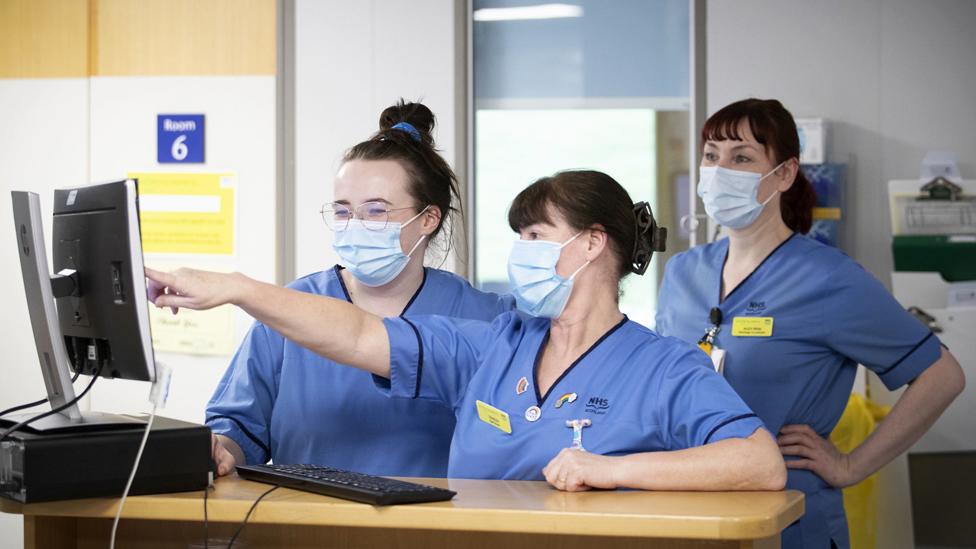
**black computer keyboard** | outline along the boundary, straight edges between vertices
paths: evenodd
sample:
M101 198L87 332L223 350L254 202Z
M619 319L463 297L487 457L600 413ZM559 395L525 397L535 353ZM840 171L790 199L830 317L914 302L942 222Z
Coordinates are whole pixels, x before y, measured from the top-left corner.
M441 488L315 465L267 465L237 466L238 474L245 479L277 485L375 505L382 505L450 500L457 492Z

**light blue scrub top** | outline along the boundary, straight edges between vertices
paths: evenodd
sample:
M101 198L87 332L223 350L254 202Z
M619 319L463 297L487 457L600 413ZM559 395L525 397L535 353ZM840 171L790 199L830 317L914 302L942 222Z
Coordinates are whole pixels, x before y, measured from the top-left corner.
M246 336L218 386L206 410L207 423L215 433L227 435L240 445L248 463L319 464L379 475L443 477L447 470L449 442L456 422L451 408L429 401L414 402L390 399L378 393L368 373L332 362L288 340L257 321ZM487 320L515 307L512 298L476 291L464 279L444 271L427 268L422 285L404 309L404 314L440 314ZM296 280L288 287L305 292L350 300L337 267Z
M720 307L723 319L714 345L727 351L723 375L773 433L788 424L809 424L821 437L828 437L844 411L850 395L858 362L875 372L890 390L900 387L913 380L940 357L940 340L903 308L877 280L843 252L795 233L768 256L760 266L719 304L722 270L728 253L727 238L677 254L668 263L660 292L656 328L660 333L697 343L709 326L709 309ZM831 539L841 548L850 547L841 493L812 472L789 469L787 488L802 490L807 496L804 518L783 532L783 548L829 548ZM734 317L773 317L772 337L741 337L731 335Z
M682 449L735 437L748 437L763 424L711 367L702 351L676 339L663 337L625 318L606 333L563 374L543 396L535 386L537 364L549 333L550 320L509 312L489 323L432 316L385 320L391 347L391 379L375 378L378 386L393 396L444 403L453 408L458 420L452 443L448 476L458 478L513 479L542 480L542 468L563 449L572 446L573 429L565 425L568 419L588 419L593 423L582 431L582 446L590 452L607 455ZM479 419L476 400L506 412L512 429L510 434ZM526 419L526 409L537 404L542 414L535 423ZM575 393L576 399L560 398Z

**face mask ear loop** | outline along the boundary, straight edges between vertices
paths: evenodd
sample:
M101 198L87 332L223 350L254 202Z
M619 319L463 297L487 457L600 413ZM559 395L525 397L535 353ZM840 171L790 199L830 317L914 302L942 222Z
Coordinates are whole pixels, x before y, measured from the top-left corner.
M567 280L573 280L577 274L592 262L588 259L586 262L569 276ZM560 248L564 247L580 236L584 231L581 231L575 235L560 246Z
M426 235L421 235L417 242L406 255L409 257L411 257L413 253L419 246L424 240L426 237Z
M785 160L775 167L769 172L761 177L760 180L761 181L774 173L780 168L788 162L788 160Z
M561 249L567 245L572 242L581 235L584 231L580 231L575 235L565 242L560 245L560 249Z
M430 206L428 205L416 215L412 218L406 222L401 225L401 229L411 223L418 218L429 209ZM421 243L425 239L427 235L421 235L416 243L406 255L409 257L411 257L414 251L418 248Z
M591 263L591 261L587 260L584 264L573 273L572 274L567 280L573 280L578 273Z
M764 179L770 175L774 173L789 160L785 160L775 167L768 173L760 178L760 183ZM764 208L780 191L776 190L765 200L761 204Z

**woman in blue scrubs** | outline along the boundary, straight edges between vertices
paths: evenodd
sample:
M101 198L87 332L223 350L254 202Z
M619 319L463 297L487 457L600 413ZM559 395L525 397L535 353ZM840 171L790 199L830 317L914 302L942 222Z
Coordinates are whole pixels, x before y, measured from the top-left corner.
M961 367L934 335L902 308L873 276L842 252L801 235L809 230L815 194L798 166L799 142L792 116L778 101L750 99L728 105L709 118L702 131L703 153L698 190L709 216L728 231L728 237L678 254L669 261L660 294L656 328L660 333L699 343L732 386L775 434L789 469L788 488L802 490L808 498L803 518L783 533L785 548L849 547L848 533L840 488L856 484L909 448L933 423L965 385ZM873 435L850 454L841 454L827 439L848 403L858 363L874 371L889 389L910 385Z
M420 400L450 406L459 420L451 443L449 477L501 479L544 479L558 489L627 488L689 490L782 489L786 470L773 438L696 347L676 339L663 337L627 319L618 308L619 282L627 273L644 273L653 251L663 249L663 230L657 229L647 203L633 204L625 190L607 174L578 170L540 179L517 196L509 213L509 225L522 236L514 242L507 269L519 309L488 322L433 316L383 319L339 300L304 295L243 277L183 269L169 274L147 270L148 276L167 288L165 294L153 296L156 305L203 309L233 302L292 340L331 359L375 374L380 389L405 402Z
M237 463L313 463L377 474L409 476L443 476L447 469L449 444L456 420L451 409L435 402L389 399L377 393L368 374L334 363L282 337L273 328L259 321L251 328L208 404L205 420L214 432L214 455L220 475L231 473ZM453 214L459 199L454 173L432 147L433 114L423 105L401 103L383 111L378 134L348 150L335 180L333 202L323 207L323 217L335 236L333 245L343 264L299 279L288 285L295 291L335 298L374 314L391 317L430 314L487 320L514 307L513 299L476 291L464 280L448 272L422 266L428 243L440 233L447 217Z

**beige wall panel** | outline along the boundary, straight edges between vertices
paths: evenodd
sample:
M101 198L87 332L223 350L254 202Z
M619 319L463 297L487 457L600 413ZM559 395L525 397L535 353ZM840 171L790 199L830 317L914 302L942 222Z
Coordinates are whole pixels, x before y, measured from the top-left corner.
M0 78L75 77L85 77L88 73L89 0L0 0Z
M92 35L92 76L156 75L274 75L276 70L276 0L93 0Z

